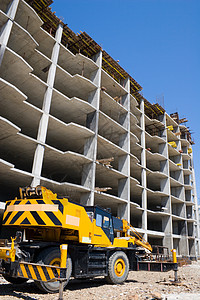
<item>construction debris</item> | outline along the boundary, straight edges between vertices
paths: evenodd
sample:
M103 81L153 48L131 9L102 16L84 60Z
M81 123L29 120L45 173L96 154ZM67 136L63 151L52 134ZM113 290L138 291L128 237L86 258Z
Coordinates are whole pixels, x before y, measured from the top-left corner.
M105 187L101 188L99 187L95 187L95 190L99 192L105 192L109 190L113 190L112 189L111 187Z
M112 165L110 164L113 160L114 162L114 157L109 158L101 159L96 160L98 163L102 164L107 167L112 167Z

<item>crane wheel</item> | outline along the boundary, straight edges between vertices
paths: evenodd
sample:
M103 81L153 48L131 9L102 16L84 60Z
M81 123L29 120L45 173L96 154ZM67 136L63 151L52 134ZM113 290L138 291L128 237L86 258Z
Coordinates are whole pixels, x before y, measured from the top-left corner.
M60 266L60 258L61 256L60 249L55 247L51 247L44 250L38 255L36 259L36 263L39 263L47 265ZM59 292L59 281L51 282L35 281L35 283L39 289L43 291L44 292L51 293L55 293ZM72 270L72 261L68 252L67 261L67 279L64 285L65 286L67 285L69 280L71 276Z
M118 284L122 283L127 279L129 271L129 262L126 254L122 251L117 251L110 256L108 264L108 275L106 278L107 282L110 283L114 284Z

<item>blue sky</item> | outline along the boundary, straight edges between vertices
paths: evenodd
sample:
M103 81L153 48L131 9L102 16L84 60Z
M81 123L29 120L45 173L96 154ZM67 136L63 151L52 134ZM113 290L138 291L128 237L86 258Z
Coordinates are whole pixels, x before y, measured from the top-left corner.
M187 126L191 129L195 143L193 147L198 197L200 199L200 161L199 157L200 149L200 131L199 127L200 121L200 19L199 15L200 9L200 0L54 0L52 7L58 17L62 18L67 25L76 33L81 31L85 31L115 59L119 60L119 64L143 87L143 96L151 102L156 102L156 98L162 99L161 106L164 98L164 107L169 114L178 111L180 117L186 117L188 120Z

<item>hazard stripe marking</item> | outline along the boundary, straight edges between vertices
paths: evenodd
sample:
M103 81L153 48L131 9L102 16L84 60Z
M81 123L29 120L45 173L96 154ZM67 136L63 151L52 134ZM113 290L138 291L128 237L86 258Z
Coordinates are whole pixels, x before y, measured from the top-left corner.
M45 212L46 214L54 224L58 226L62 226L62 224L55 215L56 214L54 214L51 212Z
M37 267L33 265L33 268L37 278L37 280L41 280L41 277Z
M7 214L2 223L5 224L9 218L11 214L11 212L7 213Z
M41 225L46 225L46 223L42 220L37 212L30 212L33 217L38 224Z
M53 279L66 278L66 268L62 268L54 266L42 265L31 263L20 263L18 270L18 276L24 278L31 279L39 281L49 281Z
M47 268L43 266L41 266L43 271L46 278L46 280L50 280L51 279L48 272Z
M62 205L61 201L57 200L52 200L53 203L58 205L59 206L59 210L63 215L63 209L64 211L63 203Z
M19 217L24 213L22 212L18 212L12 219L9 223L10 224L14 224Z

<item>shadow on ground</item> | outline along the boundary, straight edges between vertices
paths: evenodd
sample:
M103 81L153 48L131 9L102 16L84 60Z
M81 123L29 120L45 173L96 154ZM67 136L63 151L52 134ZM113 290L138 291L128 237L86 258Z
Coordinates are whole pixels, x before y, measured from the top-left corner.
M19 284L10 284L12 283L4 284L0 284L0 299L2 295L3 296L12 296L20 299L33 300L37 300L39 295L44 295L44 293L38 289L34 283L35 282L27 282L29 283ZM95 279L80 280L74 279L70 280L70 281L66 287L65 290L73 291L78 290L82 290L94 287L98 287L103 285L108 284L104 278L97 278ZM128 280L125 282L136 282L138 281L132 280ZM28 292L29 296L26 295Z

